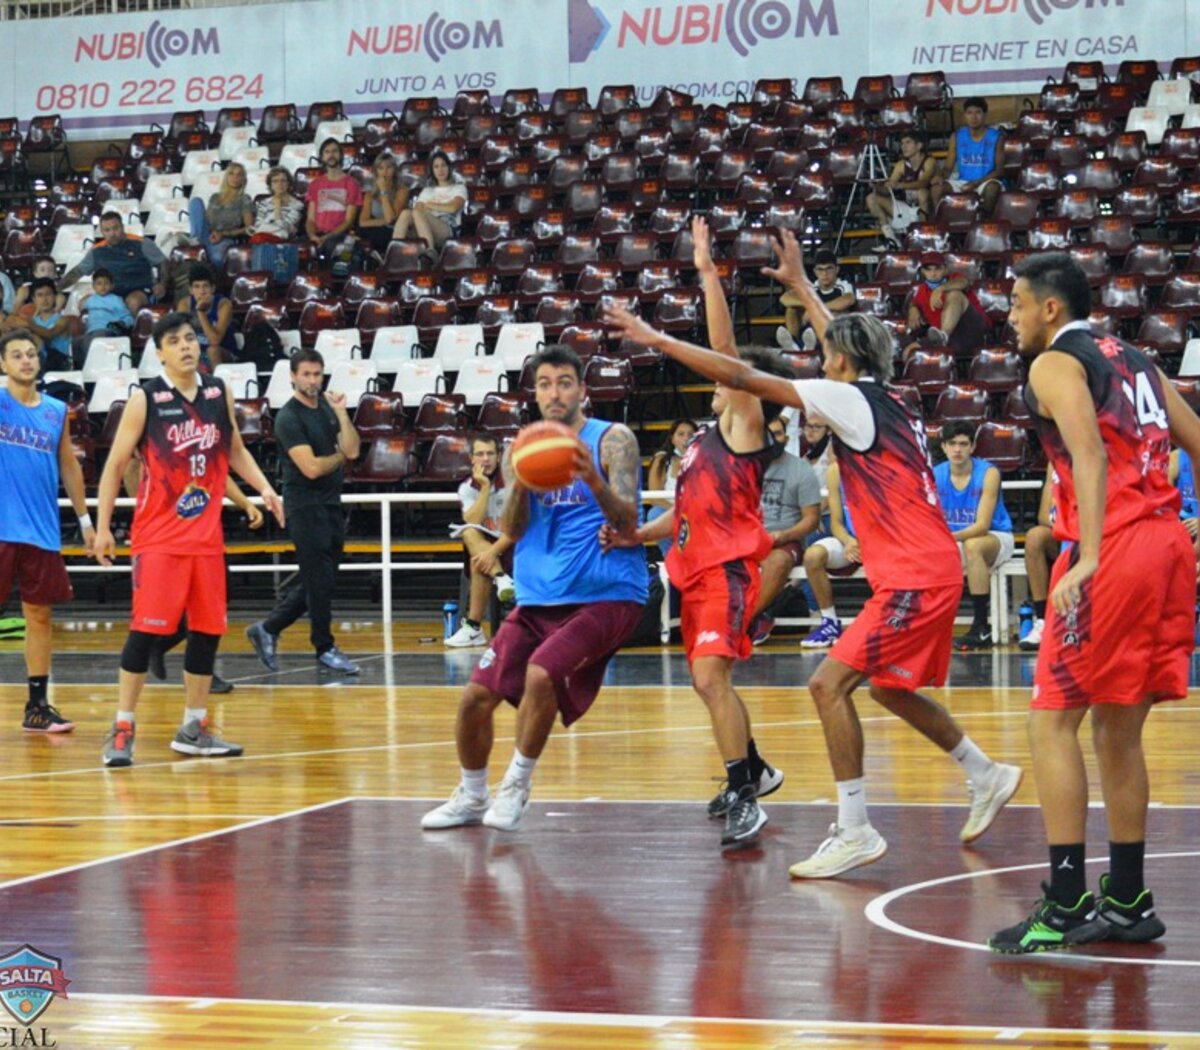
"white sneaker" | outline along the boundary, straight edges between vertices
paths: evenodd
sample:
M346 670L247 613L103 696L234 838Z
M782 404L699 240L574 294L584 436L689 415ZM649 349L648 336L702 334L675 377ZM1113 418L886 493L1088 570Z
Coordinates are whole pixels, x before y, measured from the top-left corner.
M856 868L870 864L882 858L887 852L887 842L870 824L850 829L843 829L834 824L830 828L829 836L807 860L796 863L789 868L789 874L794 878L832 878Z
M814 351L817 347L818 339L815 331L812 327L808 327L802 332L801 341L804 349L809 352Z
M782 325L777 327L775 337L777 345L782 349L789 352L798 352L800 349L787 327Z
M464 621L453 635L444 641L444 645L450 647L473 647L486 645L487 640L481 628L473 628Z
M519 829L523 817L529 806L530 787L517 781L505 779L501 784L494 800L482 818L483 825L505 831L515 831Z
M1035 618L1029 631L1025 637L1019 641L1019 649L1027 651L1035 651L1039 649L1044 629L1044 620L1040 618Z
M948 345L949 337L944 331L936 327L930 327L926 334L926 340L931 346L940 347L944 347Z
M507 574L501 573L496 575L493 579L496 595L498 599L501 603L507 603L513 601L515 597L515 585L513 579Z
M971 797L970 814L960 833L960 840L964 843L970 843L985 833L1002 808L1013 797L1021 782L1024 773L1018 766L996 763L992 777L986 785L978 787L968 781L967 789Z
M486 795L482 798L469 794L463 784L459 783L449 801L423 815L420 826L424 829L442 829L480 824L492 801L490 796Z

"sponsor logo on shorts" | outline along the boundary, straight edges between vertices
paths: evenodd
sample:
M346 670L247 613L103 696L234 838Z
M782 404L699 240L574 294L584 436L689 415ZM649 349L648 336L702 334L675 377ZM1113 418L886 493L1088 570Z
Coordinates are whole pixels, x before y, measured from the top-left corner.
M913 672L898 665L892 664L893 665L888 665L887 670L891 673L899 676L905 679L911 679L914 677Z
M1072 609L1067 614L1065 618L1064 631L1062 638L1062 647L1073 647L1077 649L1081 647L1081 640L1078 628L1077 610Z
M185 519L195 518L203 514L210 501L209 492L192 482L187 487L176 503L176 512L178 517Z
M679 529L678 533L677 544L680 550L683 550L687 545L690 533L690 524L686 516L681 516Z
M495 653L493 649L489 647L483 654L479 662L479 669L486 669L494 663L495 659Z
M900 592L899 600L887 621L887 625L896 630L906 629L906 620L908 619L915 596L915 592L911 591Z
M164 619L143 617L141 621L147 625L156 626L166 626L168 622Z
M697 645L720 642L722 637L717 631L705 631L700 633L696 640Z
M154 392L153 399L156 404L160 404L170 402L173 398L174 394L173 391L168 390L164 391L158 391Z

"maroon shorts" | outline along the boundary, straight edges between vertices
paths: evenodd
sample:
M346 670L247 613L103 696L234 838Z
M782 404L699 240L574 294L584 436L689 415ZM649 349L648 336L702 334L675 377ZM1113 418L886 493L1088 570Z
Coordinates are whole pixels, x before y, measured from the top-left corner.
M586 712L598 694L609 660L635 630L643 612L642 604L630 601L601 601L592 603L557 606L518 606L505 620L481 658L470 680L490 690L517 707L524 692L527 666L534 663L548 672L555 685L559 710L564 726L569 726Z
M774 549L783 551L788 554L794 567L802 564L804 555L806 548L803 540L799 540L786 543Z
M61 553L22 543L0 541L0 604L7 600L15 582L19 583L20 601L33 606L49 606L70 601L73 597L73 592Z
M132 563L133 589L132 629L150 634L167 635L174 633L186 611L189 631L223 636L227 628L226 574L224 553L183 555L149 552L135 555Z
M1102 539L1099 569L1082 587L1082 600L1074 613L1062 618L1049 605L1037 662L1032 703L1034 709L1073 709L1099 703L1131 704L1183 698L1187 694L1188 674L1195 641L1196 559L1191 539L1178 519L1167 516L1135 522ZM1071 544L1056 560L1050 582L1051 593L1064 573L1073 565L1077 547Z

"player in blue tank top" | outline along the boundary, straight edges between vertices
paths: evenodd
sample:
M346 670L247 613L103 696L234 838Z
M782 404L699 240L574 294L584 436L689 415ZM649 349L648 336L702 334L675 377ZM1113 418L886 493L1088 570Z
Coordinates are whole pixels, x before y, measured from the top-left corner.
M1180 518L1185 523L1194 539L1197 531L1197 519L1200 512L1200 502L1197 497L1193 464L1185 449L1179 448L1172 452L1169 468L1169 478L1179 490L1181 498Z
M422 827L430 831L480 823L506 831L517 831L528 808L532 772L552 730L556 713L567 726L586 713L599 691L609 660L637 627L648 595L648 576L643 548L602 552L599 539L604 524L623 530L637 525L640 506L640 456L636 439L627 426L586 418L581 410L586 393L581 360L571 349L553 344L535 355L531 363L537 403L543 418L574 429L580 440L572 483L548 493L533 493L516 478L507 455L503 464L508 495L501 524L503 534L515 540L514 575L518 604L491 641L460 700L455 734L462 778L451 799L422 817ZM494 710L504 700L518 707L515 753L494 800L488 792L488 763L493 737Z
M995 641L990 620L990 574L1012 557L1014 550L1012 523L1000 492L1000 473L992 464L973 456L975 426L964 421L951 421L943 427L940 442L947 459L933 470L945 519L962 553L973 610L973 622L969 631L955 640L955 648L961 651L991 647Z
M7 600L14 583L18 581L26 625L25 654L29 692L23 724L25 731L63 733L75 727L47 702L51 655L51 607L72 598L72 591L62 557L58 497L60 477L78 517L84 540L90 554L95 535L84 497L84 479L66 428L67 408L62 402L38 392L36 385L41 363L37 342L27 329L12 329L0 338L0 363L7 378L7 389L0 389L0 537L0 602Z
M934 210L943 196L952 192L973 191L980 195L982 214L990 216L1003 187L1000 150L1003 135L998 128L987 126L985 122L988 108L986 100L980 97L967 98L964 104L965 127L960 127L950 141L950 149L944 164L944 175L935 176L931 184Z

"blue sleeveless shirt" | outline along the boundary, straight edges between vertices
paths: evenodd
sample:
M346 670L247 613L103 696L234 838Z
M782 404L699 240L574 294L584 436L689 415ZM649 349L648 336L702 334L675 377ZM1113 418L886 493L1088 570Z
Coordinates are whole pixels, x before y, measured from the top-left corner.
M598 537L606 518L584 481L577 480L567 487L544 493L529 493L530 517L527 528L515 547L514 578L519 606L554 606L599 601L632 601L644 604L648 595L648 578L644 550L640 547L601 552ZM599 466L601 440L612 424L589 418L578 435Z
M62 550L58 502L59 476L58 450L66 418L66 404L42 393L40 403L34 407L27 407L15 399L7 389L0 389L0 493L0 541L24 544L55 552Z
M950 464L947 460L933 468L945 520L953 533L974 525L977 509L982 498L986 473L993 466L988 461L971 457L972 471L969 485L960 492L951 481ZM998 498L991 522L987 528L992 532L1012 532L1012 521L1001 494Z
M1178 451L1178 474L1175 486L1179 489L1182 499L1180 519L1197 518L1200 507L1197 497L1194 474L1193 465L1187 452L1181 448Z
M996 128L988 128L982 140L974 141L968 128L962 127L956 132L955 147L955 159L959 177L966 181L977 181L993 170L995 162L995 150L1002 133Z

